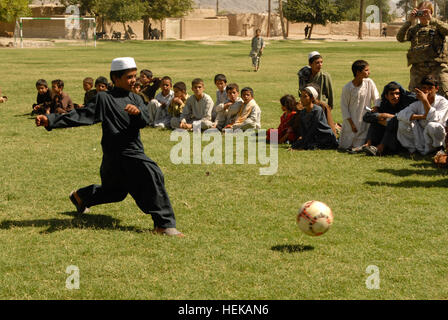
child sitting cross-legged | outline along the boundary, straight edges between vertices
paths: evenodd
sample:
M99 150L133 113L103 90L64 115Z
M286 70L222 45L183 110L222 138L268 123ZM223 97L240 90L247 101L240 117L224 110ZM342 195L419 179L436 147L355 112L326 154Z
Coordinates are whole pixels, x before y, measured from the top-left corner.
M168 108L168 113L170 117L170 128L175 128L179 126L180 121L180 117L184 108L186 101L189 97L187 93L186 84L183 82L178 82L173 85L174 96Z
M230 129L230 128L235 130L240 129L244 131L250 129L261 129L261 112L260 108L256 102L254 98L254 93L253 89L249 87L246 87L241 90L241 96L243 100L243 103L238 111L234 121L226 126L225 129Z
M293 95L284 95L280 100L281 106L283 113L280 118L280 124L277 129L271 129L273 128L268 129L266 138L269 143L270 139L270 135L273 130L277 130L278 134L278 143L281 144L289 141L291 142L296 140L296 137L292 129L290 124L291 120L298 111L297 107L298 103Z
M318 92L314 87L309 86L302 89L300 98L303 109L298 112L299 122L300 127L298 131L300 135L298 139L292 143L292 148L302 150L325 149L336 149L338 146L338 142L334 133L330 126L328 124L322 108L315 104L318 97Z
M33 109L32 114L45 114L47 109L49 109L52 101L52 98L51 91L48 87L47 81L43 79L39 79L36 83L36 88L38 92L37 94L36 103L32 105Z

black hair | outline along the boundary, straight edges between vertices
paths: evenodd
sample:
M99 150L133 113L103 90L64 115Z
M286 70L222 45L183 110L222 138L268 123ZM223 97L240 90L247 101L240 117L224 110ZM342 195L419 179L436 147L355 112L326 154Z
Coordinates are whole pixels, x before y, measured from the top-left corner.
M284 96L280 99L280 101L281 105L285 107L288 111L297 111L297 104L298 104L294 96L289 94L288 94Z
M103 84L107 86L108 85L108 81L107 78L106 78L102 76L98 77L95 81L95 86L97 86L99 84Z
M93 85L93 78L89 77L86 77L83 81L83 83L87 83Z
M197 78L193 80L192 83L192 87L193 87L198 84L203 84L204 86L204 81L202 79L198 78Z
M140 71L140 75L142 73L147 77L151 79L153 78L153 74L152 71L145 69L144 69Z
M44 79L39 79L38 81L37 79L36 86L36 87L41 86L46 86L44 87L48 88L48 85L46 80Z
M243 95L243 92L249 91L251 94L253 98L254 96L254 92L252 88L250 87L246 87L241 90L241 95Z
M438 87L438 82L433 76L429 75L430 76L425 76L420 83L422 85L426 85Z
M387 94L391 91L394 91L398 89L401 89L401 87L398 83L394 82L391 82L387 84L384 88L384 93Z
M217 74L216 76L215 74L214 81L215 85L217 81L225 81L223 82L227 83L227 80L225 75L223 74Z
M114 77L118 79L120 78L126 73L130 71L135 71L138 69L136 68L132 68L130 69L121 70L115 71L111 71L110 74L110 78L112 82L113 84L114 82Z
M235 90L238 92L239 92L239 88L238 84L234 83L232 83L226 86L226 92L230 92L229 91L234 89Z
M55 84L56 84L58 88L64 88L64 84L63 80L57 79L52 81L52 85Z
M166 80L169 80L172 85L172 81L171 77L167 76L165 76L162 78L162 82Z
M357 74L357 72L361 72L368 66L369 66L368 62L364 60L356 60L352 65L352 71L355 78Z
M183 82L178 82L174 84L173 88L185 92L187 91L186 84Z

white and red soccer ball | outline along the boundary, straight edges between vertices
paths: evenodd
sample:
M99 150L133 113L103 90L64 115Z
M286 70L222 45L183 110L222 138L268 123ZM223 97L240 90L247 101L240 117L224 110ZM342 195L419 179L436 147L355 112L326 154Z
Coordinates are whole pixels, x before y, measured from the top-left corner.
M297 221L299 229L305 233L312 236L319 236L323 234L328 231L333 222L334 218L332 211L325 203L318 201L313 200L307 202L303 204L297 215Z

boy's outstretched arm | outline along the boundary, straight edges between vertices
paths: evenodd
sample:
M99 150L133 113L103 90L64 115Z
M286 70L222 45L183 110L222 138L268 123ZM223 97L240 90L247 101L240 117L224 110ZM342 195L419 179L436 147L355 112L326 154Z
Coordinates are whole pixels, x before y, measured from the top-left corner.
M80 126L91 125L102 121L101 108L97 107L98 98L87 104L84 108L79 109L75 109L70 112L63 114L58 114L52 113L45 115L45 119L40 116L36 118L36 126L43 126L49 131L55 128L60 128L75 127Z

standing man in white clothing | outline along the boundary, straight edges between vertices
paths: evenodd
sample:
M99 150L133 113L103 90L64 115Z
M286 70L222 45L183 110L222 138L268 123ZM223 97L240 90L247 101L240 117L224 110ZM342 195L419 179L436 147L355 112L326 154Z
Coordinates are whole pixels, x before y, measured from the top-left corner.
M437 151L443 148L446 134L446 123L448 119L448 100L437 94L439 88L436 80L431 76L427 76L421 81L420 88L415 88L418 101L413 103L396 115L399 122L397 137L398 141L411 153L418 152L424 155Z
M361 152L366 141L368 129L370 124L363 121L364 115L372 105L379 106L380 102L380 96L375 84L369 77L370 73L370 68L368 62L361 60L357 60L352 65L352 71L355 78L343 87L341 98L341 109L343 120L342 129L339 142L339 149L346 150L350 152Z

